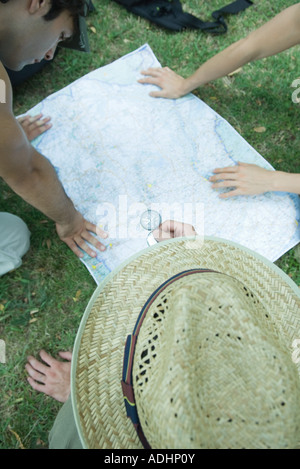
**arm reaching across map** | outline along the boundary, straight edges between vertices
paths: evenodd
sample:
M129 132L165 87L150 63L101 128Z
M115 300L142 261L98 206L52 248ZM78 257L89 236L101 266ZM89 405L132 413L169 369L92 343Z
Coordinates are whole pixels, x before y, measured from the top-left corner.
M300 194L300 174L291 174L279 171L268 170L256 165L244 163L239 163L238 165L222 168L218 168L214 170L215 175L209 178L211 182L213 182L212 188L216 189L221 188L233 188L228 192L220 194L220 198L227 198L239 195L250 195L259 194L270 191L283 191Z
M180 99L175 107L173 101L150 99L144 85L135 84L138 95L131 92L139 70L160 65L150 47L146 44L117 60L106 68L102 67L68 85L67 90L63 89L47 98L30 110L31 116L41 112L52 117L56 126L43 138L36 140L33 145L39 153L47 155L65 189L78 211L85 214L86 219L110 231L110 240L104 253L97 253L96 259L86 255L81 259L98 285L107 275L129 257L145 247L150 242L148 230L158 226L159 222L146 230L141 223L142 212L149 209L159 212L164 220L173 219L191 223L199 233L205 228L205 234L227 238L255 250L273 261L299 240L299 231L295 223L298 218L298 198L295 194L271 192L257 197L233 197L225 201L217 196L220 191L211 190L210 177L214 168L228 167L241 161L272 169L268 162L219 115L194 95L190 95L188 99ZM95 100L108 107L108 114L92 120L92 126L84 120L84 112L77 116L76 111L81 103L87 111ZM121 75L123 83L115 87ZM105 157L110 151L112 158ZM95 106L95 116L99 114ZM120 115L128 117L120 120ZM91 77L94 85L91 89ZM111 92L105 92L108 86ZM98 132L105 127L105 132Z
M246 37L234 43L210 59L199 67L194 74L185 79L167 67L161 68L150 68L140 72L147 77L137 80L141 83L158 85L162 90L150 92L150 95L154 97L171 98L178 98L214 80L225 76L248 63L279 53L300 43L300 2L280 12L272 19L256 30L252 32Z
M72 37L75 30L73 20L83 13L83 3L79 0L68 5L62 2L39 2L35 0L25 5L12 1L0 3L0 82L5 95L0 104L0 117L1 121L0 138L1 143L0 152L0 175L13 191L34 207L39 210L55 222L58 235L78 257L84 257L80 248L92 257L96 256L96 252L90 248L87 242L99 250L105 250L104 246L91 233L96 233L96 226L85 219L75 208L74 204L65 192L50 161L37 151L28 142L49 128L49 118L43 120L40 115L33 119L25 118L16 119L13 114L12 105L12 88L4 66L16 71L20 70L26 65L39 62L43 58L50 61L53 57L58 43L67 38ZM56 12L48 22L44 19L52 9ZM108 237L104 232L97 233L101 236ZM11 39L8 48L7 36ZM19 27L24 23L24 28Z
M141 73L146 76L138 82L158 85L161 89L150 93L152 97L171 98L178 98L201 86L221 77L225 76L250 62L274 55L292 47L300 43L300 2L280 12L272 19L246 37L234 43L210 59L198 68L194 74L185 79L167 67L161 68L149 68ZM235 187L234 189L219 197L226 198L237 195L252 195L272 191L285 191L300 194L300 174L292 174L281 172L272 172L253 165L239 165L234 167L215 170L216 175L209 179L214 183L213 188Z
M88 232L96 233L96 226L86 221L83 217L75 208L72 202L66 194L51 163L42 155L36 151L25 137L20 125L11 113L1 106L2 139L0 161L0 175L11 188L15 192L27 202L56 222L57 232L60 237L72 250L77 256L83 257L79 247L93 257L96 253L87 245L86 240L98 249L103 250L104 246Z

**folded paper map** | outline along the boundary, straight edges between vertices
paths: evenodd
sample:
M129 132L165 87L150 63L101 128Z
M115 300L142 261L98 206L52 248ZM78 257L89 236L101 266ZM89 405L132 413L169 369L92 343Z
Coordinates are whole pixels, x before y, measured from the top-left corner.
M153 210L161 215L162 220L173 219L193 224L199 234L224 238L241 244L274 261L300 241L299 217L299 198L296 194L270 192L256 196L241 196L222 200L218 197L220 192L212 189L209 180L214 168L235 165L239 161L251 163L273 170L271 166L255 149L251 147L231 125L202 101L192 94L176 100L152 98L148 93L156 86L139 84L140 71L160 65L150 47L146 44L140 48L108 65L91 72L63 89L48 97L29 112L33 115L39 112L52 118L53 127L33 142L34 146L51 161L68 195L86 219L109 231L110 237L102 242L107 246L106 253L99 252L95 259L84 256L83 261L97 283L101 282L108 273L129 257L147 246L148 231L140 225L141 215L148 210Z

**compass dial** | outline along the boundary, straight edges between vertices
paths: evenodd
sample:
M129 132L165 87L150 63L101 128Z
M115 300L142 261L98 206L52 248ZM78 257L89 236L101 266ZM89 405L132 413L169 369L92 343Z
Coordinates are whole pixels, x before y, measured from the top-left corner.
M142 227L147 230L152 231L156 229L161 223L161 215L156 211L148 209L148 210L144 212L141 216L140 222Z

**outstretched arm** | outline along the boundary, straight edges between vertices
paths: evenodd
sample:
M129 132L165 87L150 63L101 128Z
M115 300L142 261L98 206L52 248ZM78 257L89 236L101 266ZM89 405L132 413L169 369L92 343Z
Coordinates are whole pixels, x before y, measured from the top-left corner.
M177 98L186 94L203 85L232 72L250 62L264 58L281 52L295 45L300 43L300 2L280 12L272 19L246 37L234 43L210 59L198 68L194 74L185 79L167 67L163 68L153 68L140 72L147 77L139 80L140 83L150 83L159 86L162 90L149 93L154 97Z
M72 202L65 192L51 163L42 155L35 150L28 140L21 126L12 114L12 100L10 83L2 66L0 64L0 78L4 78L6 85L6 103L0 103L0 117L1 121L0 136L0 175L11 188L15 192L27 202L42 212L56 223L57 232L60 237L73 251L78 256L83 257L79 247L93 257L97 254L88 246L87 241L98 249L102 250L106 248L90 232L96 233L96 226L84 219L82 215L76 210ZM97 231L100 236L106 237L105 233Z

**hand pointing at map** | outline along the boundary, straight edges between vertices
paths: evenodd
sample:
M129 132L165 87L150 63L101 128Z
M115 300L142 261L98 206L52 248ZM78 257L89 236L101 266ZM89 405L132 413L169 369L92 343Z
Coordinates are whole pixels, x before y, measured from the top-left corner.
M51 118L47 117L43 118L43 116L40 112L40 114L33 116L28 115L20 117L17 119L24 131L29 141L33 140L51 128L52 124L50 122Z
M105 246L96 239L91 233L98 234L101 238L107 238L108 234L98 228L96 233L96 225L93 224L84 219L78 211L74 219L73 223L65 225L60 224L56 224L57 232L61 240L65 242L78 257L83 257L83 250L92 257L96 257L96 253L89 246L86 241L87 241L98 250L103 251L105 250ZM50 121L50 117L45 117L44 119L41 113L34 116L24 116L17 119L19 123L22 127L29 141L31 141L52 127Z
M153 84L158 86L162 89L150 92L149 95L153 97L168 98L178 98L182 96L188 92L185 88L185 84L186 80L181 76L177 74L172 70L168 67L162 68L150 68L145 71L141 71L141 74L146 77L138 80L139 83L146 84Z
M98 250L103 251L106 249L104 245L98 241L98 239L90 233L98 234L102 238L107 238L108 234L102 230L97 227L97 233L96 232L96 225L93 224L84 219L82 215L78 211L77 214L74 218L73 222L69 224L56 224L56 229L59 236L61 240L65 242L74 253L79 257L83 257L82 250L92 257L96 257L96 252L91 249L87 243L88 242Z
M238 162L238 165L221 168L217 168L213 171L214 175L209 179L212 183L212 189L232 188L227 192L220 194L220 198L227 198L240 195L251 195L260 194L271 191L283 191L295 193L300 193L300 174L292 174L279 171L268 170L257 165Z
M153 235L155 239L159 242L174 238L189 236L196 236L197 234L193 226L190 224L185 223L173 220L166 220L155 230L153 231Z
M263 168L253 164L239 163L236 165L222 168L218 168L213 171L214 175L209 179L212 183L212 189L227 188L231 188L231 191L220 194L220 198L226 198L239 195L249 195L260 194L265 192L274 190L273 182L274 180L274 172Z

